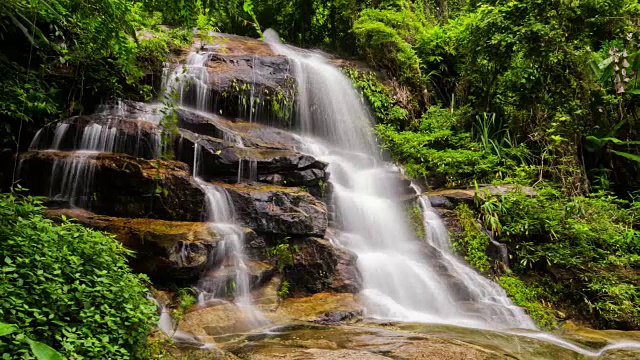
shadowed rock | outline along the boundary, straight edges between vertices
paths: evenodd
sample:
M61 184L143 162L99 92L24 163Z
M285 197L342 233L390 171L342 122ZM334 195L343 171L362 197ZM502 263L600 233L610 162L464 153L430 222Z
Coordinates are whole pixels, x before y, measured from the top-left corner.
M138 159L124 154L43 151L33 151L19 155L20 183L35 195L50 196L60 201L80 205L98 213L107 215L134 218L147 217L168 220L191 221L200 221L204 207L204 193L192 178L187 165L180 162Z
M326 240L317 238L309 238L295 243L298 250L295 254L293 265L287 268L285 276L291 287L291 293L298 296L312 294L326 291L347 292L355 293L361 290L362 278L357 266L357 256L347 249L335 246Z
M296 188L291 188L271 185L253 184L238 184L234 185L218 183L227 190L233 200L237 214L241 223L259 233L281 234L294 236L299 235L315 235L322 236L328 224L326 206L308 193Z
M150 219L136 219L120 218L97 215L83 209L51 209L46 211L46 216L53 219L59 219L62 215L69 219L76 219L80 224L116 235L116 239L129 249L136 251L130 264L135 271L147 274L155 284L182 283L196 282L206 267L210 254L214 252L221 238L207 223L199 222L178 222Z

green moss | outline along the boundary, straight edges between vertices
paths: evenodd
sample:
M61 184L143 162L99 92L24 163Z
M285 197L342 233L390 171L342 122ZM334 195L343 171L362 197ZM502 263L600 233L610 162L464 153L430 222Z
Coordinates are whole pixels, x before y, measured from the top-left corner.
M426 229L425 229L423 216L421 208L417 204L407 205L407 216L412 229L414 233L418 239L424 239L426 236Z
M557 326L558 320L556 316L556 312L544 303L545 292L539 287L527 285L521 280L515 277L506 275L498 278L499 283L505 290L514 303L526 309L528 313L541 328L552 328Z
M481 231L474 217L473 211L465 204L459 204L455 211L463 231L454 237L453 246L454 250L465 259L468 263L481 272L487 272L490 268L490 258L485 254L490 241L489 237Z

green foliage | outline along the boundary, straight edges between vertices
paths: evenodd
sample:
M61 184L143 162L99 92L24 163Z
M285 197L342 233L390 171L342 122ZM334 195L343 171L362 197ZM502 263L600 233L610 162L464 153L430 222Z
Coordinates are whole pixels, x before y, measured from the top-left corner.
M244 0L243 8L244 12L248 14L251 18L252 21L246 21L246 23L250 24L254 27L260 38L263 38L263 34L255 14L253 8L254 10L254 6L251 0Z
M488 272L490 269L490 258L485 254L490 241L489 237L480 230L479 224L475 221L474 212L465 204L459 204L455 210L456 214L462 228L462 233L457 235L453 240L453 249L460 255L472 266L481 272Z
M290 288L290 284L287 280L283 280L280 285L278 289L277 294L280 299L283 299L289 296Z
M401 0L377 2L360 12L353 28L361 53L370 64L384 70L418 95L420 109L425 110L435 105L467 107L472 118L478 118L478 122L465 121L458 130L464 132L473 132L483 149L502 160L506 157L517 163L545 167L540 176L562 183L567 194L585 194L589 189L587 173L592 169L624 186L633 187L640 171L634 151L615 149L600 157L582 157L584 135L619 138L628 141L640 141L635 130L639 97L636 88L640 59L633 38L637 35L634 23L640 9L634 1L558 3L529 0L510 2L467 3L463 9L455 3L441 2L435 7L429 3ZM618 134L610 135L599 133L612 128L619 123ZM511 177L500 169L500 178Z
M5 142L13 141L19 122L34 121L37 125L71 115L91 110L102 100L112 97L125 97L131 99L145 100L153 96L151 85L145 79L145 73L159 73L170 49L185 44L184 34L179 31L169 31L158 26L161 15L157 13L147 13L139 4L135 4L130 0L101 0L89 2L74 0L55 0L37 1L13 0L0 7L0 47L11 50L0 55L0 85L4 90L0 96L0 114L5 119L0 127L0 141Z
M636 284L638 269L640 265L640 235L636 229L638 222L638 203L629 203L605 194L595 194L591 196L569 198L553 188L541 188L536 197L530 197L520 192L495 197L489 201L492 205L482 207L485 217L495 218L500 222L494 225L499 231L501 240L509 246L515 259L513 271L517 274L537 274L540 278L551 277L561 286L553 287L539 280L539 286L562 302L571 305L570 311L586 317L592 317L597 326L616 326L626 328L637 328L640 311L636 305L640 299L640 291Z
M422 210L418 204L414 203L408 205L406 210L409 223L413 231L417 238L421 240L426 239L426 232Z
M177 291L178 301L178 307L172 311L172 318L177 326L183 318L188 309L197 302L195 289L187 288L182 288Z
M54 349L45 344L31 339L23 334L18 332L18 328L14 325L4 323L0 322L0 337L5 336L12 334L15 334L14 341L23 341L28 343L31 351L37 360L62 360L64 359L62 355Z
M502 164L497 156L481 149L480 145L472 141L470 133L458 130L459 124L464 116L462 111L451 112L450 110L432 106L422 117L414 131L397 131L392 125L380 124L376 126L376 132L383 148L391 153L393 159L403 164L407 174L413 177L426 177L434 182L435 186L463 186L469 184L474 180L489 182L494 178L507 166L512 166L511 162Z
M288 243L289 238L284 238L282 242L272 248L268 249L267 254L270 256L275 258L277 268L280 273L288 266L292 266L294 261L294 256L299 251L297 247Z
M499 284L504 288L508 295L516 305L523 307L536 323L543 329L550 329L557 326L557 319L555 311L547 305L549 303L544 300L547 296L547 292L540 288L528 285L523 281L513 276L504 275L498 278Z
M40 199L0 193L0 250L4 257L0 263L0 291L3 295L3 300L0 304L0 322L19 324L26 337L36 339L56 349L68 357L76 359L86 358L130 359L145 342L156 321L155 305L146 298L145 276L132 274L124 257L131 255L115 239L100 232L88 229L65 219L58 225L43 217ZM10 341L0 340L0 352L17 356L27 356L27 344L16 337ZM30 347L37 351L48 351L43 347L31 342Z
M363 95L377 119L381 123L393 125L398 128L403 128L408 124L409 116L408 110L401 107L398 103L390 94L390 89L377 79L374 73L369 73L361 72L353 68L346 68L342 70L352 81L354 86L361 91Z
M361 12L353 27L354 33L357 37L360 51L367 59L370 64L390 71L394 76L407 83L419 87L421 82L425 80L422 74L421 61L410 41L419 36L420 32L424 30L424 24L409 7L408 3L402 2L404 6L381 9L366 9Z

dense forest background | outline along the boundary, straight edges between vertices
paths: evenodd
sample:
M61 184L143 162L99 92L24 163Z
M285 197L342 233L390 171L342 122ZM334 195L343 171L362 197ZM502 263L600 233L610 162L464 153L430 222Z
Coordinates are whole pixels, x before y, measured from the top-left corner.
M455 240L456 250L481 272L490 273L485 252L489 236L477 229L475 219L480 220L492 235L510 247L513 263L512 272L494 274L518 304L526 307L540 325L553 327L568 314L596 327L640 328L640 160L639 108L640 102L640 49L638 45L640 6L637 0L492 0L488 1L406 0L232 0L228 1L208 0L10 0L0 2L0 148L26 149L33 132L42 125L93 110L102 100L113 98L149 100L157 96L162 67L175 49L190 46L194 29L260 37L264 29L273 27L288 44L324 50L342 58L366 63L371 72L345 68L378 119L375 130L384 151L405 168L407 174L435 188L472 187L482 183L513 184L537 189L535 198L522 193L486 196L476 201L474 212L462 205L455 211L466 220L464 236ZM15 206L13 198L2 200Z

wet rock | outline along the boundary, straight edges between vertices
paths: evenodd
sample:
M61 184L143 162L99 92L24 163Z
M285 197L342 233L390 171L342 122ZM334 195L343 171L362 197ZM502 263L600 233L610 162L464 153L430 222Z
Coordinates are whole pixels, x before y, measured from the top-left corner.
M238 147L228 141L218 139L210 136L198 135L187 130L180 130L181 137L177 141L177 156L179 160L189 164L194 164L194 147L197 142L199 148L197 166L197 173L205 179L210 180L220 179L230 182L236 182L239 177L237 173L242 172L241 180L275 182L288 186L314 186L326 180L326 163L317 160L311 156L288 150L281 150Z
M179 325L178 330L192 333L197 336L206 338L209 336L214 336L244 332L249 330L256 326L250 314L244 311L235 304L220 300L218 301L209 303L205 306L199 306L186 313Z
M179 222L149 219L135 219L119 218L97 215L83 209L48 209L45 214L48 218L58 219L62 216L74 219L86 226L116 235L116 239L129 249L135 251L133 258L128 264L137 272L147 274L156 285L163 286L169 286L176 283L184 285L196 282L208 265L208 260L215 251L221 238L209 224L200 222Z
M326 291L345 292L355 293L361 290L362 278L357 266L357 256L346 249L335 246L326 240L317 238L308 238L302 241L296 242L297 249L292 266L288 267L285 273L285 277L290 284L291 293L298 297Z
M123 115L101 114L96 114L84 116L76 116L43 128L38 134L32 145L35 146L30 150L44 150L49 149L65 151L82 150L95 150L99 151L123 153L142 158L149 159L158 158L160 154L160 132L156 125L148 121L145 116L150 117L155 116L151 113L123 113Z
M459 204L463 203L473 207L475 206L476 189L446 189L442 190L431 191L426 193L429 199L434 207L442 207L451 209ZM535 196L537 192L534 188L521 186L512 184L506 184L502 185L483 185L478 188L477 195L482 199L491 196L498 195L502 195L513 192L522 191L529 196ZM437 206L433 204L438 204L443 206Z
M428 199L432 207L437 208L452 210L455 208L455 205L448 199L444 196L438 195L429 195Z
M361 313L363 309L356 299L356 295L349 293L345 293L324 292L318 293L308 297L283 299L275 311L271 312L264 312L269 319L276 323L289 322L293 320L308 321L317 321L326 318L327 314L338 313L350 313L357 314Z
M214 264L208 272L202 275L200 279L201 283L206 282L209 293L213 294L217 298L222 298L233 299L236 293L238 269L231 259L226 259L226 261L222 261L218 264ZM248 277L250 289L256 288L268 281L272 278L276 270L274 266L265 262L248 260L244 265Z
M195 133L229 141L236 144L241 144L245 147L282 150L294 150L300 147L301 143L298 137L289 132L273 127L253 122L238 121L231 120L214 114L202 113L181 109L177 111L178 117L178 127L191 131Z
M325 313L322 317L314 321L315 323L325 325L334 325L350 321L354 319L358 319L362 317L363 313L362 311L338 311L334 312L329 312Z
M228 184L218 183L217 185L224 187L230 195L234 203L236 212L241 223L259 233L280 234L291 236L302 235L315 235L322 236L327 226L327 213L325 204L316 199L308 193L296 188L282 187L273 185L253 184Z
M514 358L497 348L477 346L473 344L445 337L425 336L397 329L371 326L306 326L302 325L296 326L282 327L271 333L260 337L250 336L222 345L227 350L244 359L333 359L431 359L438 360L461 359L507 359Z
M178 221L199 221L202 217L204 206L204 193L192 178L187 165L176 161L149 161L122 154L74 152L34 151L19 155L21 185L29 189L32 194L52 197L71 204L88 208L97 213L114 216L136 218L145 217Z
M239 117L247 120L279 125L283 127L290 125L295 91L295 82L289 71L290 67L288 58L273 53L267 44L256 39L246 38L224 34L217 34L212 43L203 45L200 50L208 55L206 66L209 75L206 84L206 95L210 100L209 112L233 118ZM191 106L196 105L197 97L195 91L190 91L182 98L184 105Z
M455 208L458 204L465 204L473 207L474 203L475 189L448 189L444 190L439 190L427 193L430 203L433 199L433 203L442 203L446 201L447 208L451 209Z

